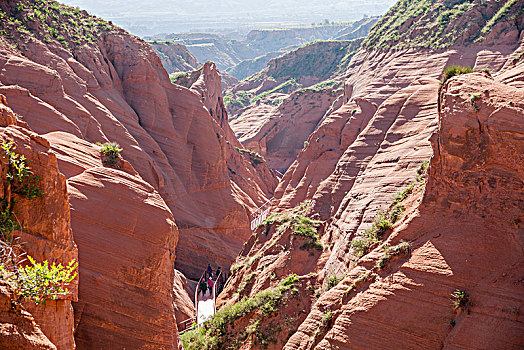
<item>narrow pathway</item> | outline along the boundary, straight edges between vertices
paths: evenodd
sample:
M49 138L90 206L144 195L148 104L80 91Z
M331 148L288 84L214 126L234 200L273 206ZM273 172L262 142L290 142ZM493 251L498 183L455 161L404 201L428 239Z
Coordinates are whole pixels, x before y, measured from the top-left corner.
M198 312L197 319L197 325L200 325L209 319L212 318L215 313L215 300L212 294L205 296L200 296L198 299L198 303L197 308Z

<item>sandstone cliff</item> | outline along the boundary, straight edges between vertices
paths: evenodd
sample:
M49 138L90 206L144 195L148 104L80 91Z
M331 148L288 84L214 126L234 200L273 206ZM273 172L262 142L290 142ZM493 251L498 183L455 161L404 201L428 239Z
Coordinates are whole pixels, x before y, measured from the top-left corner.
M410 46L406 38L393 50L383 47L362 47L349 63L343 93L330 111L324 115L280 183L271 209L274 214L245 244L231 281L222 298L225 305L241 300L242 296L254 297L291 272L309 280L310 302L304 309L308 315L303 323L298 316L292 323L299 330L284 345L274 341L269 348L303 349L409 347L517 348L522 346L520 311L523 295L517 291L521 282L517 272L522 264L520 223L522 188L520 169L522 124L519 120L522 109L516 102L522 92L522 22L521 1L507 2L473 2L452 16L455 30L460 21L475 15L480 30L487 26L508 34L499 42L488 32L474 43L457 40L452 46L437 49L423 46ZM439 81L445 66L456 63L488 71L451 79L441 89ZM425 19L417 23L408 19L407 27L415 33L431 23ZM439 6L455 11L453 5L436 1L438 10L428 17L435 21L442 13ZM411 4L415 6L425 2L399 2L393 12ZM244 323L256 323L257 317L251 314L241 318ZM248 348L260 348L255 332ZM427 188L424 172L430 158ZM497 183L507 177L508 190ZM453 298L449 294L460 289L460 296ZM384 27L382 23L371 31L371 35ZM286 339L287 330L275 338ZM506 256L502 252L505 246L510 247Z
M379 247L360 260L340 283L318 300L308 318L286 345L286 349L318 348L325 349L340 343L349 348L382 347L385 341L393 348L417 347L422 348L493 348L516 349L523 345L521 311L523 297L519 272L522 268L521 242L523 238L521 200L523 194L521 161L523 148L521 137L523 132L522 107L517 101L522 99L523 91L484 74L476 73L452 79L445 84L440 94L439 135L431 140L435 154L431 162L425 193L419 192L414 195L421 204L411 207L404 221L394 228L385 243L393 246L403 241L410 242L412 253L392 258L384 264L377 264L384 255L384 249ZM334 316L320 337L312 337L312 331L320 325L321 318L328 311ZM456 305L450 294L457 289L466 292ZM521 64L515 72L522 76L524 71ZM369 328L378 336L369 336Z
M159 59L145 42L108 23L79 10L61 5L53 1L0 1L0 14L3 25L0 40L0 92L6 95L9 105L36 132L46 138L38 138L58 155L60 171L66 175L71 206L73 234L78 245L80 264L79 298L75 306L74 330L78 348L114 344L119 347L144 348L179 348L175 312L185 319L193 310L186 291L180 290L179 275L175 274L174 265L191 278L197 278L209 261L227 269L250 233L250 212L271 197L276 183L275 177L262 160L255 166L235 148L238 143L228 128L219 85L211 85L220 78L211 71L199 91L172 84ZM100 149L94 142L115 141L124 148L116 165L108 168L101 161ZM70 303L69 307L67 332L72 334L73 322ZM60 341L48 336L58 347ZM70 212L64 208L63 215Z

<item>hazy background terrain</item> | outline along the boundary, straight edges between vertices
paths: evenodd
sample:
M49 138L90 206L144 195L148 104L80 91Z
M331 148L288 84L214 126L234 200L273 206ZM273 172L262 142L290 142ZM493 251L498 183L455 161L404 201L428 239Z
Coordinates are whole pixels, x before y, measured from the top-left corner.
M281 27L317 24L327 19L331 21L349 21L361 19L365 16L383 15L397 0L312 0L305 2L301 0L153 0L62 0L63 3L73 6L77 6L105 19L110 20L134 34L141 36L165 33L194 31L207 32L229 32L233 31L244 32L258 28L277 28Z

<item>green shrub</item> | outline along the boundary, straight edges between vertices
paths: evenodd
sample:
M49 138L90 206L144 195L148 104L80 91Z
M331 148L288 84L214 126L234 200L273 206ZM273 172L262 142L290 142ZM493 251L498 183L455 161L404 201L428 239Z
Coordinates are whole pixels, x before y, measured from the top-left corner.
M246 149L242 149L238 147L235 147L235 148L239 153L243 155L247 155L252 165L255 166L264 162L263 158L259 153Z
M390 209L389 214L390 219L391 223L394 223L400 220L405 210L405 206L399 203L397 203Z
M251 273L249 274L244 276L244 277L237 290L237 292L239 295L243 292L245 288L251 281L255 275L255 273Z
M241 109L249 105L250 103L250 98L248 94L244 91L237 91L234 95L230 93L225 95L224 98L224 103L226 107Z
M331 310L329 310L323 315L322 320L322 327L326 328L330 326L333 320L333 314Z
M476 101L476 100L480 99L481 96L480 93L473 93L470 95L470 99L471 103L475 103Z
M117 143L113 142L105 142L107 143L100 144L101 148L102 157L102 161L104 165L112 166L116 165L120 152L123 150Z
M449 65L451 66L446 66L442 75L441 82L442 86L447 80L449 80L451 77L475 72L472 68L465 66L453 65Z
M277 214L272 214L258 226L261 227L266 226L266 232L268 232L271 225L275 223L277 224L276 233L280 234L284 233L286 230L291 229L293 235L303 237L307 240L299 248L309 250L311 249L322 250L325 249L320 241L320 237L318 233L318 229L322 222L317 220L312 220L305 215L309 206L310 201L305 201L288 211Z
M260 99L261 99L272 93L281 92L286 93L294 89L298 85L295 79L294 78L288 80L274 88L268 91L266 91L256 96L250 100L250 104L253 104Z
M353 239L350 245L353 250L353 253L359 258L368 253L372 247L381 242L378 238L376 233L371 229L366 229L363 234Z
M25 156L14 153L15 148L12 141L6 143L2 143L0 147L4 152L4 157L8 159L8 170L6 176L6 182L10 185L13 192L26 197L30 200L43 195L38 186L39 176L34 176L30 167L26 164L26 160Z
M16 217L15 213L11 211L15 204L15 200L11 200L10 205L7 200L8 199L1 199L0 224L0 240L4 242L9 244L13 242L13 232L17 230L21 230L22 226Z
M16 271L20 253L18 253L24 249L17 243L18 239L14 236L14 231L20 230L27 227L20 222L16 216L17 213L14 208L17 202L13 194L17 194L30 200L43 195L38 185L39 177L33 175L30 167L26 165L26 161L25 157L14 152L15 147L12 142L3 142L0 147L3 151L3 158L7 160L7 167L4 180L7 185L5 189L6 198L0 198L0 265L7 266Z
M67 287L77 275L76 271L78 264L74 259L65 267L60 264L56 265L54 262L50 267L48 261L37 263L31 256L26 256L31 264L20 268L15 272L8 272L4 265L0 265L0 273L13 288L16 294L25 299L30 300L38 304L45 304L48 299L55 300L60 296L66 295L69 292Z
M425 177L427 174L428 169L430 160L427 160L423 162L417 170L416 180L417 182L421 182L425 180Z
M319 250L323 250L323 247L320 241L320 237L317 231L321 223L320 221L311 219L302 215L298 214L291 217L292 223L292 234L298 236L306 238L306 241L302 244L300 248L309 250L311 248Z
M388 230L392 229L393 227L392 223L388 214L383 211L380 211L376 216L373 225L372 229L377 233L378 237L380 237Z
M169 74L170 81L173 83L177 83L178 79L180 78L184 78L188 76L188 73L186 72L177 72Z
M403 212L405 206L397 205L392 207L389 211L379 211L375 216L370 228L366 229L363 234L353 239L350 245L355 255L359 258L368 253L372 247L382 242L379 238L388 230L392 229L394 222L399 219Z
M412 192L415 185L413 182L412 184L408 185L404 190L398 193L394 199L394 204L399 203L406 199Z

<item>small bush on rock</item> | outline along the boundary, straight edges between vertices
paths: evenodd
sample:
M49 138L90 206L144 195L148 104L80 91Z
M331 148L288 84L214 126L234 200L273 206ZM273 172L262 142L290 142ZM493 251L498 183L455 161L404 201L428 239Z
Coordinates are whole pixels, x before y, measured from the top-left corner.
M442 86L447 80L449 80L451 77L475 72L472 68L465 66L454 65L450 65L450 66L445 67L442 77L441 82Z
M327 290L329 290L337 285L342 279L342 278L335 276L333 276L328 279Z
M383 248L384 252L380 259L377 262L376 266L380 269L384 268L389 261L390 261L393 256L401 255L402 254L408 256L411 252L411 244L408 242L402 242L397 245L393 246L387 245Z
M103 164L108 166L112 166L116 165L120 152L124 149L120 148L120 145L114 142L107 142L99 145L101 146L102 160Z
M472 304L469 298L469 294L465 291L463 290L457 289L452 293L451 294L451 298L453 306L455 310L459 309L463 309L465 311L469 314L470 310L469 309Z

